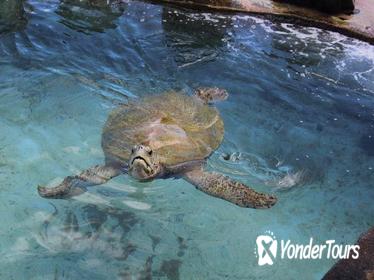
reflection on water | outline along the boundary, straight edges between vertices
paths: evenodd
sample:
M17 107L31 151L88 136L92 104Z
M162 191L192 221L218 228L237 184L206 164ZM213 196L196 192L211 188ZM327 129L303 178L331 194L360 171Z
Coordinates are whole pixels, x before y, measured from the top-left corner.
M176 10L169 8L164 8L162 14L162 25L166 38L166 43L175 54L175 61L179 67L185 67L202 62L208 62L214 60L225 47L227 39L227 30L231 28L231 19L227 17L217 17L210 21L206 21L204 15L198 15L192 12L186 11L182 13Z
M9 28L0 34L0 209L2 216L0 231L0 247L4 252L0 265L0 279L60 279L156 278L167 279L248 279L248 274L255 279L271 278L298 279L307 275L318 279L332 266L333 260L324 260L288 262L280 260L268 268L259 267L253 252L257 235L272 230L278 238L306 244L312 236L319 244L329 239L345 244L354 242L359 234L371 226L373 213L374 127L374 66L373 47L331 32L279 23L245 15L198 13L189 10L132 2L46 1L30 0L20 5L2 3L1 12L14 10L6 13ZM216 104L225 123L225 137L221 146L208 161L208 168L221 172L265 192L277 192L280 204L266 211L242 209L195 191L189 184L181 180L158 180L148 183L140 183L121 176L102 186L90 188L85 194L70 200L44 200L36 192L37 183L60 182L61 178L104 161L100 143L102 128L110 111L119 104L138 97L179 88L189 92L199 86L216 86L225 88L231 93L227 101Z
M111 28L116 28L115 20L122 15L126 8L126 5L120 0L109 0L111 1L103 0L61 0L61 1L56 13L62 17L60 22L68 27L80 32L88 33L93 32L102 32L106 29Z
M24 9L24 0L14 0L10 1L6 0L0 1L0 33L12 31L19 30L25 27L27 23L27 20Z

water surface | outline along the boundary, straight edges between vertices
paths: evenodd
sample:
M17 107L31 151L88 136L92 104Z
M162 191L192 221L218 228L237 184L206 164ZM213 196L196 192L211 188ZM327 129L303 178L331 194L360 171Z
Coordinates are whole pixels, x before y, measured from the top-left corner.
M0 247L2 251L0 279L132 279L240 279L298 279L318 279L332 266L333 260L296 261L278 260L273 266L259 267L254 252L256 237L268 230L273 231L277 238L307 244L312 236L318 243L333 238L339 243L350 244L373 224L374 174L374 47L336 33L282 23L276 23L246 15L199 13L193 11L138 2L58 0L32 1L5 1L0 6L0 207L2 215L0 230ZM226 88L231 96L228 100L217 105L225 122L225 137L221 146L208 161L208 168L221 172L265 192L275 192L280 200L274 208L264 211L240 208L197 191L189 184L181 180L159 180L144 184L121 176L102 186L93 187L85 194L70 200L49 200L38 197L36 185L57 182L66 176L103 162L100 140L101 130L110 111L120 104L139 97L174 89L191 93L198 86L216 86Z

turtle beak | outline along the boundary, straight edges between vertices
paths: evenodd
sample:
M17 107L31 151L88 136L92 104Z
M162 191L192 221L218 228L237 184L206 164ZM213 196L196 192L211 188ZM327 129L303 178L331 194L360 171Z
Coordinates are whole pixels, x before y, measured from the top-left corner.
M129 172L131 176L138 180L143 181L148 179L149 175L149 171L145 168L143 164L137 161L136 161L134 165L130 168Z
M147 160L139 156L133 159L131 163L130 172L135 172L142 176L139 177L148 176L152 174L152 172L153 172L151 167L147 161ZM140 176L135 176L138 177Z
M154 164L154 160L153 151L149 147L141 145L137 145L133 147L131 156L129 164L129 174L136 179L142 181L146 181L154 178L157 174L153 168Z

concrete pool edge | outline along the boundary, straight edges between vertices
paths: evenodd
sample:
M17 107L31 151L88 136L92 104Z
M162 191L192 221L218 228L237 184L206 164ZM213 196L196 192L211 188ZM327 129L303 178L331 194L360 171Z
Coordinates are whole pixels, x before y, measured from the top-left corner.
M212 10L226 12L236 12L262 16L274 20L298 24L299 25L310 26L333 31L367 42L374 45L374 3L370 3L370 0L356 0L356 9L360 11L352 15L345 15L341 14L335 15L330 15L314 10L294 5L276 2L269 0L250 0L222 1L208 0L204 1L184 0L151 0L147 2L159 3L163 3L186 7L198 10Z

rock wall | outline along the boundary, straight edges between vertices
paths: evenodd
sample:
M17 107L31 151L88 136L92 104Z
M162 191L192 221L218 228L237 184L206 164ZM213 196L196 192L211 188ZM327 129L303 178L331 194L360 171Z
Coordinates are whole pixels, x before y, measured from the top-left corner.
M332 14L341 13L352 13L355 7L354 4L354 0L276 0L274 1L280 2L284 2L294 4L301 6L312 8L324 12Z
M351 254L350 259L343 259L336 263L326 274L323 278L323 280L348 279L353 279L374 280L374 226L371 229L362 235L359 239L356 244L360 246L358 259L353 259Z

